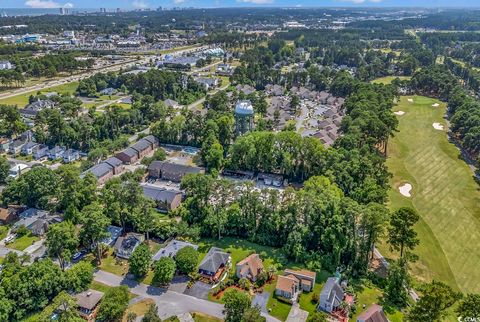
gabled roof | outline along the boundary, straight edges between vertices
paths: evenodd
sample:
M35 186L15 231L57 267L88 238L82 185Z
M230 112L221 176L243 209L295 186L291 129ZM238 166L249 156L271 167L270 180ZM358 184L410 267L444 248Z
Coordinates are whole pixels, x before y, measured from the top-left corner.
M123 164L123 162L119 159L115 157L111 157L107 159L103 162L113 167L117 167Z
M95 177L100 178L102 177L111 171L113 171L112 170L111 166L107 164L102 162L103 163L98 164L87 170L87 171L92 173Z
M388 322L388 320L383 311L383 307L377 304L374 304L369 307L357 317L357 321L366 322Z
M222 249L214 247L212 247L207 254L201 263L199 267L199 269L204 271L216 273L221 266L221 265L225 265L228 261L230 257L230 255L222 250Z
M334 277L329 277L331 278L328 278L320 294L321 299L322 298L327 298L329 302L331 302L335 296L340 299L343 299L344 295L344 294L343 290Z
M158 170L163 172L172 173L200 173L203 169L199 167L190 166L186 165L173 163L164 161L153 161L148 168L148 170Z
M175 197L182 194L180 191L176 190L168 190L164 188L160 187L152 186L143 185L145 186L142 186L143 190L145 196L157 201L160 201L165 202L169 204L173 201Z
M137 156L138 152L134 149L133 149L130 147L127 148L120 152L121 153L125 154L130 157L132 157Z
M298 280L289 276L283 276L279 275L277 279L276 289L279 290L286 292L293 293L294 287L297 283L298 285Z
M143 139L141 139L131 146L129 147L139 152L143 151L151 147L152 143L147 140Z
M79 293L74 296L76 300L79 307L91 310L96 307L102 298L104 294L104 293L95 290L89 289L89 290Z
M238 266L244 266L249 270L249 274L253 277L256 277L263 269L263 263L258 254L252 254L247 257L236 264L238 268Z

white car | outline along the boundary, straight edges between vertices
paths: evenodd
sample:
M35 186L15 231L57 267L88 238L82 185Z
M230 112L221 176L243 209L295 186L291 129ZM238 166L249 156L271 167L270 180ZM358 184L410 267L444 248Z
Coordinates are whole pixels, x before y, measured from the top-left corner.
M14 241L16 237L16 235L10 235L6 237L5 240L5 244L8 244Z

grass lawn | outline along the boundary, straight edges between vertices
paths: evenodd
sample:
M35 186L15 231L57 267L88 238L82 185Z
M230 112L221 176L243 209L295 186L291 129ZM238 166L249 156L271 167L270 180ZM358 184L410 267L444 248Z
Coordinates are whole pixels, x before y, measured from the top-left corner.
M123 276L127 274L129 269L128 261L126 260L121 259L117 259L113 253L113 249L108 250L108 255L106 258L102 258L102 264L98 267L102 270L112 273L116 275Z
M402 97L395 109L406 113L399 117L399 131L390 142L387 164L394 177L391 180L392 188L389 193L391 210L404 206L414 207L422 218L415 227L421 243L414 252L419 256L419 260L411 265L412 272L417 279L424 281L435 279L444 281L454 288L467 292L480 292L480 271L477 266L480 261L480 250L477 246L480 242L480 190L478 184L474 181L472 172L468 166L460 157L460 151L448 140L446 131L434 130L432 123L437 122L444 125L445 104L437 100L419 96ZM407 182L413 185L411 198L404 197L398 192L398 187ZM381 245L380 251L388 258L394 257L385 245ZM431 105L435 103L441 104L436 108ZM413 98L414 102L408 102L407 98Z
M151 304L154 304L154 301L151 299L144 299L129 306L125 312L122 320L123 322L127 322L127 319L128 313L132 312L136 314L137 317L143 316L148 310Z
M36 95L39 91L34 91L14 96L8 98L0 99L0 104L15 105L22 108L28 104L28 100L30 95ZM74 94L78 86L78 82L74 81L76 82L71 82L64 84L48 88L41 91L42 93L55 92L61 94L65 94L70 95Z
M31 235L32 234L28 234L21 237L17 238L11 243L7 245L7 247L13 249L17 250L22 251L29 246L40 239L39 237Z
M412 77L408 76L388 76L384 77L378 78L372 81L372 83L378 84L382 84L386 85L391 84L391 83L394 79L398 78L401 80L408 80Z
M282 322L286 320L291 309L291 304L281 301L277 298L275 294L276 280L275 280L268 284L264 287L264 291L265 291L270 293L270 297L267 304L267 308L269 312L269 314L281 320Z
M195 322L221 322L222 320L218 318L198 312L194 312L191 314Z
M8 230L9 228L6 226L0 226L0 240L2 240L7 236Z

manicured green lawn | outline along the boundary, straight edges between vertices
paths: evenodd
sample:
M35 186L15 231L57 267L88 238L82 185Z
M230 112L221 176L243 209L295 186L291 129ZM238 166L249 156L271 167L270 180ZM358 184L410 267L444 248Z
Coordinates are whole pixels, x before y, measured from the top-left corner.
M8 231L8 227L6 226L0 226L0 240L4 239L7 235Z
M7 245L7 247L13 249L17 250L22 251L26 248L31 245L35 242L39 240L39 237L31 235L32 234L28 234L21 237L17 238L11 243Z
M99 291L105 293L112 287L102 283L98 282L94 280L94 281L91 282L90 287L91 289ZM134 298L138 296L130 292L129 293L129 299L133 299Z
M0 104L16 105L21 108L28 104L28 100L30 95L36 95L38 91L27 92L27 93L3 99L0 99ZM42 93L55 92L62 94L66 94L70 95L74 94L78 86L78 82L71 82L64 84L45 89L41 91Z
M264 291L265 291L270 293L270 297L267 304L267 309L269 310L269 314L281 320L281 321L285 321L289 313L291 308L291 304L281 301L277 298L275 294L276 280L271 283L272 284L268 284L264 287Z
M129 269L128 260L118 259L113 255L113 250L109 250L108 255L106 258L102 258L102 264L98 267L102 270L112 273L116 275L123 276L127 274Z
M388 85L386 84L391 84L391 83L394 79L398 78L401 80L407 80L411 78L412 77L406 76L388 76L384 77L378 78L372 81L372 83L381 84Z
M466 163L461 159L458 149L448 140L446 131L434 130L432 123L447 124L443 118L445 111L445 104L436 100L419 96L402 97L395 111L404 111L405 115L399 116L399 131L390 142L387 164L394 177L391 180L392 188L389 194L390 200L390 208L393 210L403 206L413 207L420 213L421 219L415 227L421 243L414 252L419 256L419 260L411 265L412 272L417 279L424 281L434 279L444 281L454 288L467 292L480 292L480 270L477 265L480 261L480 230L480 190L478 184L474 181L472 172ZM411 198L402 196L397 188L405 183L412 184ZM385 256L392 258L395 254L390 253L388 248L383 245L379 248ZM407 98L413 98L414 102L408 102ZM439 103L439 107L431 107L435 103Z
M222 320L218 318L211 316L198 312L193 312L191 314L195 322L221 322Z

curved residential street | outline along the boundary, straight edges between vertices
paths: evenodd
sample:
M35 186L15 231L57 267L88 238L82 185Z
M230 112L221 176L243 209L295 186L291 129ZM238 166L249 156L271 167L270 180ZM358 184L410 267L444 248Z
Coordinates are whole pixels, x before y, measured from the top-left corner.
M223 305L191 296L157 287L151 286L137 282L126 277L122 277L100 270L94 273L94 280L112 287L124 285L128 287L129 291L143 298L149 298L155 301L158 308L159 317L163 320L169 317L191 312L199 312L223 319L224 319L223 309ZM262 312L262 315L266 317L267 322L279 322L279 320L269 315Z

